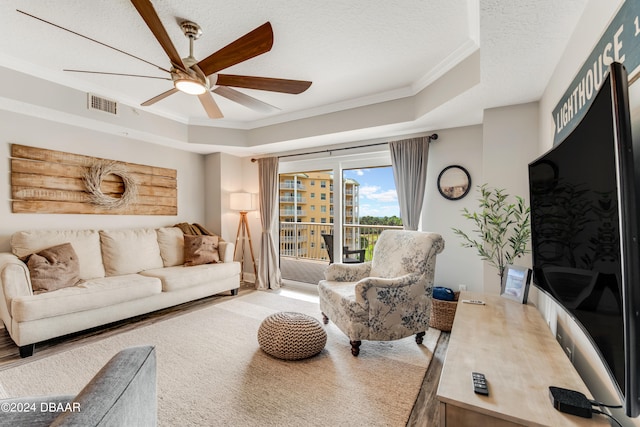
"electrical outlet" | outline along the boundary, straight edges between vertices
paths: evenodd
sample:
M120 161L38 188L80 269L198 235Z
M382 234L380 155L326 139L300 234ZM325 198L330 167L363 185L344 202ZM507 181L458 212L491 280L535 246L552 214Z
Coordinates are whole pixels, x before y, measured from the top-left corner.
M459 291L467 291L467 286L463 284L459 284Z
M561 347L571 362L573 363L574 349L575 345L566 327L562 322L558 321L557 324L556 340L558 341Z

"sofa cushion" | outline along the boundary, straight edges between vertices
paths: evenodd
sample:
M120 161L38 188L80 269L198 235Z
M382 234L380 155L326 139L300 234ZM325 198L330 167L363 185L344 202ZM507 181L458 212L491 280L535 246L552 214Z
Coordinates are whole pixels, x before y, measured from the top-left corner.
M34 295L17 297L12 300L12 313L14 321L21 322L54 317L66 314L96 309L150 296L161 292L162 285L159 279L135 274L128 275L99 278L84 282L74 286Z
M157 234L160 253L165 267L180 265L184 265L184 235L182 230L177 227L164 227L156 230Z
M141 275L158 278L162 281L162 287L163 291L168 292L229 278L238 275L240 271L239 263L219 263L217 264L208 264L193 266L177 266L158 269L148 270L140 272Z
M51 291L75 285L79 280L79 265L78 258L70 242L45 249L35 254L30 255L27 264L31 280L32 288L35 291Z
M219 240L218 236L212 235L184 235L184 264L187 266L192 266L220 262L220 258L218 250L218 246Z
M86 280L105 276L105 271L102 259L99 234L97 230L33 230L17 232L13 234L10 242L13 252L17 257L22 258L50 247L66 243L71 243L78 257L79 265L79 278Z
M124 229L120 230L104 230L100 231L100 239L102 246L102 253L106 274L108 276L124 275L139 272L145 270L163 267L163 261L161 257L156 231L153 229Z

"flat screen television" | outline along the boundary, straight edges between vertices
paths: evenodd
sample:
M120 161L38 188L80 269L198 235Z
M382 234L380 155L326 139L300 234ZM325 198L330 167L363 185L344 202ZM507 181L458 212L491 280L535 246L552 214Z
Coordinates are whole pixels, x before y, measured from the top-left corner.
M529 164L533 268L533 284L557 301L579 324L600 356L618 392L628 417L637 417L640 412L640 374L639 370L640 340L638 327L640 308L640 255L638 240L640 216L640 146L634 146L631 135L627 74L622 64L613 63L583 119L566 138L541 157Z

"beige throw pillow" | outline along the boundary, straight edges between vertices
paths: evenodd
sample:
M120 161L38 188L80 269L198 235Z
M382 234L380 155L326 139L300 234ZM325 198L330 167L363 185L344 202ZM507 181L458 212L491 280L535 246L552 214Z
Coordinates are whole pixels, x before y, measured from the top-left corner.
M63 288L73 286L79 281L79 265L78 258L71 244L67 243L45 249L37 253L30 256L27 262L28 267L34 292L43 291L52 291Z
M212 235L184 235L184 252L185 266L189 266L212 263L216 263L220 262L220 259L218 251L218 244L219 240L218 236Z
M160 253L165 267L175 266L184 264L184 235L182 230L177 227L164 227L156 230Z
M164 267L160 252L157 235L155 229L145 228L139 228L137 229L127 229L105 230L100 231L100 239L102 247L102 256L107 276L112 276L138 273L141 271L160 268Z

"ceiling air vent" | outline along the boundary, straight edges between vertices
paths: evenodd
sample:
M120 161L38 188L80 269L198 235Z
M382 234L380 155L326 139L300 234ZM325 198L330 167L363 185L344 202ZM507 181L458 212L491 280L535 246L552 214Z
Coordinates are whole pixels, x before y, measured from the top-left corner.
M118 105L116 101L108 99L98 96L94 94L88 93L88 110L95 110L105 112L110 114L117 115L118 113Z

